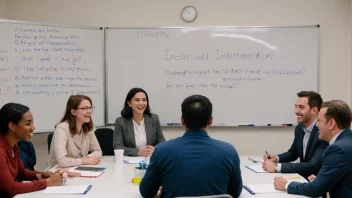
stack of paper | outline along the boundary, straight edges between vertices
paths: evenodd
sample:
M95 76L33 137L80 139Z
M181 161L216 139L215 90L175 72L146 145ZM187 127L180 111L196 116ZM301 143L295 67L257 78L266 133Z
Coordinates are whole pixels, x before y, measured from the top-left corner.
M124 157L123 161L128 164L137 164L141 162L146 162L146 158L144 157L132 157L124 156Z
M56 186L48 187L42 192L45 194L86 194L92 187L92 185L74 185L70 186Z

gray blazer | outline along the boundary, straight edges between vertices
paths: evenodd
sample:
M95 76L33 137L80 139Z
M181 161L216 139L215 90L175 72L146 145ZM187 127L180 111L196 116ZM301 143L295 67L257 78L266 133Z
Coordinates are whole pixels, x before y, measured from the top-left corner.
M115 122L115 128L113 138L113 145L114 149L124 149L124 155L133 156L138 156L139 149L136 146L133 123L132 118L126 119L123 117L118 117ZM144 119L147 141L147 145L155 146L160 143L165 141L161 128L159 119L157 115L153 114L150 116L144 114Z

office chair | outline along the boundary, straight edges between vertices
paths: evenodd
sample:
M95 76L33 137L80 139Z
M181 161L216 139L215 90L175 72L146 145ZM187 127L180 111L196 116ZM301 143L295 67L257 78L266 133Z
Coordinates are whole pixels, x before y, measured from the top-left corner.
M50 153L50 148L52 140L54 133L49 133L49 135L47 137L48 151L49 155Z
M215 195L203 196L199 196L185 197L174 197L177 198L234 198L230 195L226 194L223 194L219 195Z
M103 156L114 156L113 139L113 135L114 131L110 128L98 128L97 130L96 128L95 134L98 141L101 149L102 149Z

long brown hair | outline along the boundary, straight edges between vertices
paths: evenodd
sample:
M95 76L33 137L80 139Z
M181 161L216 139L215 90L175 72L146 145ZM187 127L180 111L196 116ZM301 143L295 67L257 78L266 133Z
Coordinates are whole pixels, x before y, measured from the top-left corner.
M74 115L72 115L71 110L72 109L77 109L82 101L84 100L88 100L93 106L91 99L87 96L83 95L71 95L68 100L67 103L65 113L63 117L60 122L64 122L67 121L69 125L70 132L73 136L74 135L78 133L76 123L76 119ZM84 131L85 135L87 133L93 129L93 122L91 117L90 122L82 124L83 133Z

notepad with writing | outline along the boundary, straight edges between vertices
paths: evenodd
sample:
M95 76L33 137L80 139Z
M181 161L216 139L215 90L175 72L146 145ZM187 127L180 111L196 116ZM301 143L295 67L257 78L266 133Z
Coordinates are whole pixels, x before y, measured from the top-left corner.
M68 186L56 186L48 187L42 192L45 194L86 194L92 187L92 185L72 185Z
M251 166L244 166L247 168L250 170L251 170L256 173L267 173L267 171L265 171L262 167L262 165L253 165Z
M146 158L144 157L127 157L125 156L123 160L125 163L130 164L137 164L141 162L145 162L146 160Z

